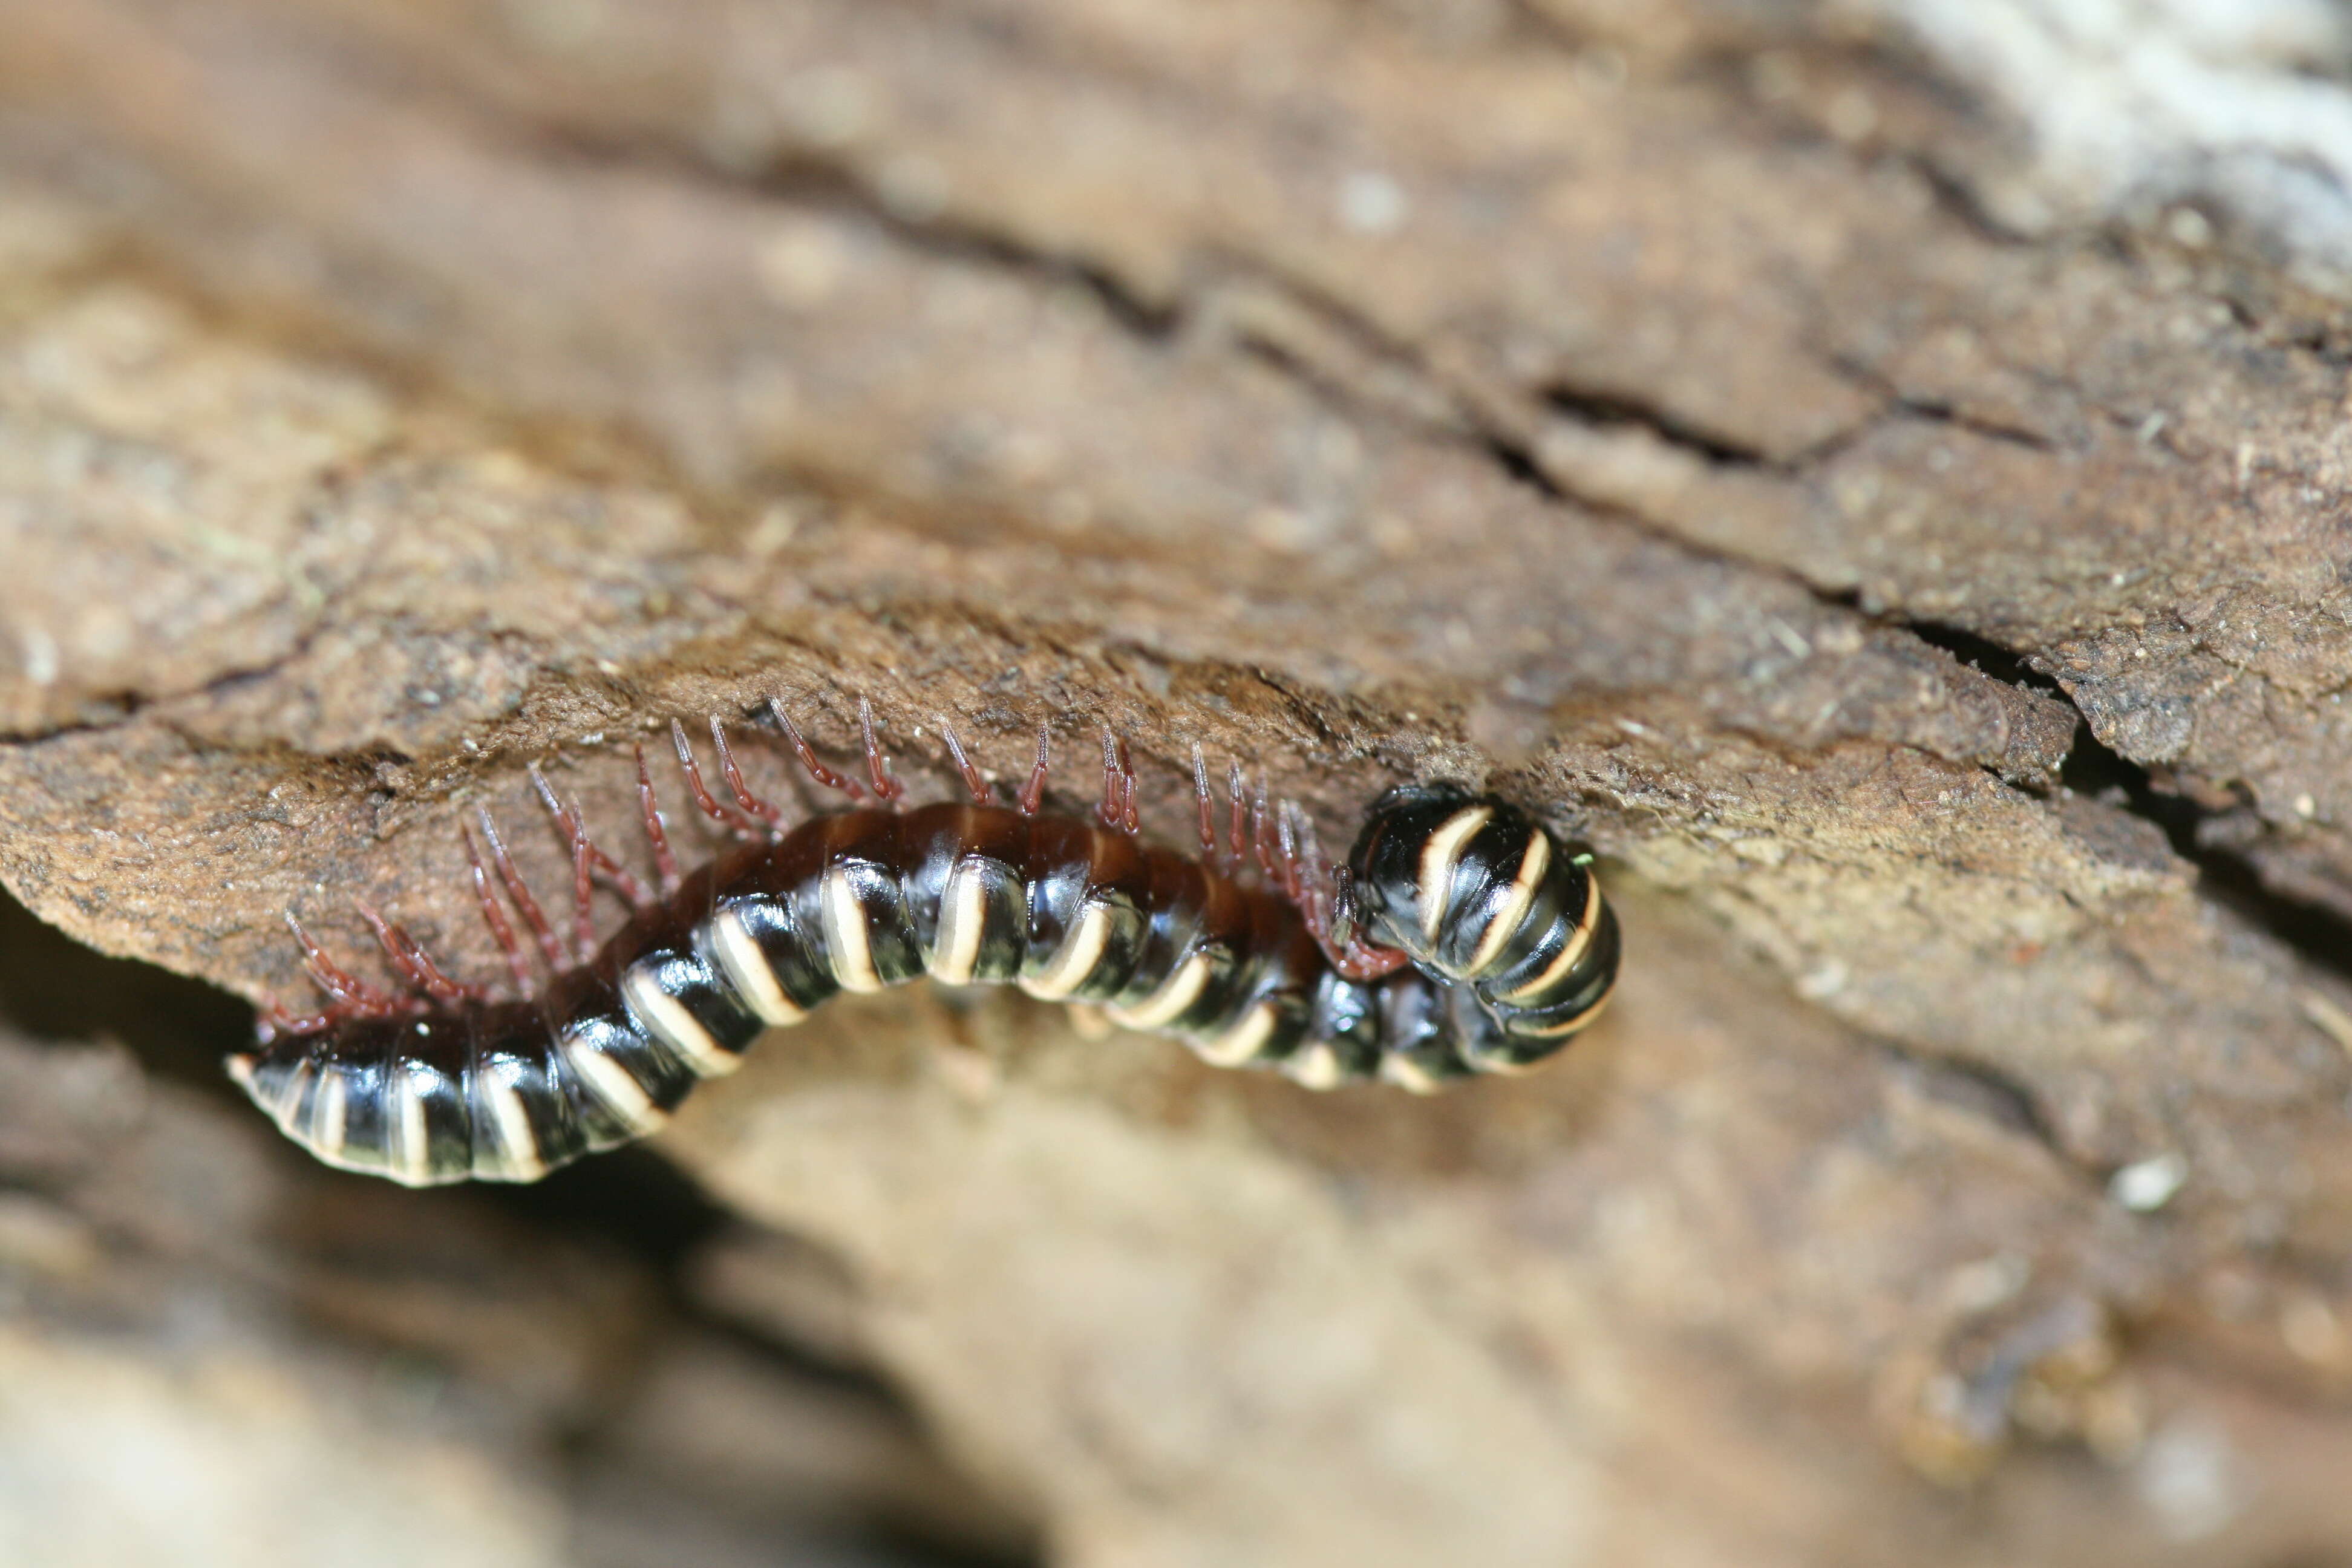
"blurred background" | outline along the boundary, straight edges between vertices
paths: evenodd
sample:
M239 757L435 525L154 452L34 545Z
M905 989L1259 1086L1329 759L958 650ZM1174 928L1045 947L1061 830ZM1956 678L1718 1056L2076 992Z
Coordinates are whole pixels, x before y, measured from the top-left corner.
M2302 1568L2352 1562L2352 724L2351 456L2352 10L2312 0L0 0L0 1563L512 1565L2205 1564ZM1191 748L1261 771L1343 845L1381 787L1436 775L1487 784L1600 853L1629 954L1610 1015L1551 1070L1421 1101L1371 1086L1317 1096L1023 997L908 988L826 1008L648 1142L523 1189L409 1192L310 1163L223 1078L261 999L307 997L285 911L364 963L354 895L384 905L465 975L501 973L467 892L459 826L492 807L541 888L568 874L523 773L537 762L614 837L635 813L630 745L775 695L840 759L867 696L918 799L950 794L940 715L1001 780L1053 724L1074 810L1101 728L1134 742L1147 837L1191 842ZM748 738L754 784L789 794L782 748Z

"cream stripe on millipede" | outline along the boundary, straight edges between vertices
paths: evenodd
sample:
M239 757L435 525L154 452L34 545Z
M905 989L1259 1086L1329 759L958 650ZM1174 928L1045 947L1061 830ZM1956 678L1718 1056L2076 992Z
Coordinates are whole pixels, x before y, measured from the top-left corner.
M846 868L835 866L823 872L820 886L821 921L830 965L837 984L845 991L869 993L882 990L885 984L873 961L865 912Z
M1565 941L1561 950L1545 968L1540 974L1496 999L1507 1005L1516 1005L1524 999L1538 996L1565 977L1582 956L1588 947L1601 907L1601 896L1597 881L1588 880L1586 904L1578 924Z
M1272 1035L1278 1019L1274 1005L1260 1000L1233 1026L1216 1036L1195 1043L1193 1048L1202 1059L1218 1067L1237 1067L1251 1060Z
M937 939L929 967L933 977L947 984L971 984L984 938L991 876L986 865L969 861L959 864L950 873L943 889Z
M807 1014L786 996L771 963L736 910L720 910L709 927L711 953L742 1001L763 1023L774 1027L798 1024Z
M563 1061L603 1106L638 1136L658 1130L667 1117L629 1072L610 1057L583 1045L575 1036L562 1037L559 1048Z
M484 1097L489 1108L496 1135L509 1171L519 1180L532 1181L544 1174L548 1165L541 1155L527 1109L516 1086L493 1072L486 1078Z
M1029 995L1047 1000L1061 1000L1078 988L1094 972L1106 949L1111 927L1111 910L1099 902L1084 903L1077 923L1046 967L1035 976L1021 978L1018 984Z
M1493 816L1491 808L1475 805L1458 812L1432 832L1423 849L1420 864L1418 912L1424 940L1433 943L1439 932L1456 868L1467 840Z
M646 967L634 967L624 973L621 983L622 996L640 1027L679 1055L698 1078L711 1078L728 1075L741 1066L741 1056L724 1049L686 1006L661 989L657 976Z
M1183 1014L1196 1002L1204 988L1212 967L1208 953L1197 950L1150 996L1133 1007L1106 1009L1112 1020L1129 1027L1147 1030L1160 1027Z
M1517 932L1550 862L1549 837L1540 832L1532 835L1509 892L1488 923L1478 946L1465 969L1466 976L1481 976Z

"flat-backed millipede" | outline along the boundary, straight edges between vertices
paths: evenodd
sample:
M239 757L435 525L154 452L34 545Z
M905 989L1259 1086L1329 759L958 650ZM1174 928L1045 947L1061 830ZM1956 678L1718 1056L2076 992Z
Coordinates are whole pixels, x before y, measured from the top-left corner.
M469 1178L521 1182L653 1131L699 1080L730 1073L763 1029L793 1024L837 991L874 991L926 974L950 984L1013 984L1038 998L1100 1004L1117 1023L1176 1037L1216 1066L1271 1068L1312 1089L1374 1078L1423 1092L1474 1073L1517 1072L1546 1059L1600 1012L1617 973L1619 929L1588 867L1517 806L1446 784L1405 785L1375 800L1346 866L1327 865L1303 811L1245 797L1237 768L1220 813L1196 748L1200 860L1139 843L1135 774L1106 735L1104 797L1092 818L1043 811L1047 740L1013 806L1001 805L949 730L941 732L971 800L907 808L861 702L869 786L824 767L773 700L768 707L813 779L852 797L852 807L784 826L782 812L749 790L717 718L709 724L732 805L713 797L679 725L671 734L695 804L742 840L689 876L679 874L640 749L638 797L661 886L656 894L588 838L580 813L530 772L573 860L573 929L562 933L527 889L487 812L479 816L488 862L465 836L481 914L513 973L513 998L449 977L403 928L360 906L405 989L391 993L347 973L287 917L329 1006L308 1017L267 1012L255 1050L231 1059L231 1074L284 1131L326 1163L419 1186ZM592 926L592 889L599 881L620 891L635 913L600 945ZM551 977L539 984L506 903L535 940Z

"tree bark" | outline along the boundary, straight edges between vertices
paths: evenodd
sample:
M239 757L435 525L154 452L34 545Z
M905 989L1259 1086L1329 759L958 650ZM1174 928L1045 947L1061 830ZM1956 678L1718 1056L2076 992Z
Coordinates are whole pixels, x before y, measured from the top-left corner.
M499 973L465 880L461 823L529 818L533 760L616 841L634 816L632 743L779 695L837 752L866 696L919 791L944 794L940 715L1012 777L1040 720L1079 758L1104 727L1131 738L1152 837L1188 836L1191 747L1261 770L1342 841L1380 787L1438 773L1489 784L1596 848L1627 918L1625 977L1609 1016L1557 1070L1426 1102L1241 1078L1018 999L919 994L839 1005L696 1101L657 1146L738 1217L818 1244L852 1281L849 1338L1066 1563L2259 1563L2351 1551L2352 1070L2352 742L2343 306L2269 231L2186 205L2022 222L2029 135L1911 33L1797 4L1276 0L1188 6L899 0L4 0L0 62L0 877L29 910L85 942L257 997L306 998L285 911L359 955L355 895L385 906L464 973ZM532 880L562 885L556 841L517 833Z

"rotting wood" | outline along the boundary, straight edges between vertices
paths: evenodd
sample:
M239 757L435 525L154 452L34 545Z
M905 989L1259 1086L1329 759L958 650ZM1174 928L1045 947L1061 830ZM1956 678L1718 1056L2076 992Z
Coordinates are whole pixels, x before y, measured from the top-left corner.
M1395 1503L1243 1540L1269 1500L1202 1477L1250 1424L1297 1447L1391 1402L1485 1434L1444 1451L1470 1470L1511 1434L1582 1479L1511 1515L1556 1563L1766 1543L1803 1561L1869 1488L1868 1539L1922 1554L2237 1562L2352 1534L2329 1474L2352 1358L2352 1160L2344 1151L2346 963L2317 908L2352 908L2341 509L2342 375L2333 308L2249 248L2148 225L2017 238L1969 210L1953 170L1993 158L1982 121L1899 50L1774 9L1021 4L395 5L367 0L16 0L0 26L0 478L15 570L0 587L0 874L30 908L84 940L252 994L300 994L285 908L358 945L352 893L392 908L469 973L498 972L466 898L456 826L476 804L525 817L524 763L546 757L598 822L628 821L629 740L781 692L838 746L856 694L871 695L914 778L940 787L931 715L971 721L986 765L1010 773L1036 718L1134 736L1152 820L1179 834L1189 744L1260 763L1339 834L1379 785L1433 770L1494 779L1649 888L1623 998L1581 1068L1431 1108L1231 1085L999 1008L915 1002L825 1024L841 1051L720 1089L668 1146L748 1214L815 1235L903 1289L874 1353L942 1410L971 1458L1042 1504L1076 1562L1228 1555L1365 1561L1359 1526L1412 1561L1482 1539L1364 1437L1300 1485ZM1329 1387L1271 1415L1250 1403L1255 1348L1204 1307L1161 1363L1085 1317L992 1342L1069 1243L1161 1235L1166 1290L1216 1289L1287 1234L1324 1274L1264 1285L1286 1321L1359 1334ZM2147 1500L2189 1461L2266 1484L2201 1514ZM2136 1213L2107 1184L2154 1159L2187 1173L2158 1211ZM968 1298L939 1261L950 1233L1012 1260ZM1060 1354L1092 1356L1101 1386L1014 1398ZM1047 1464L1110 1421L1110 1457Z

